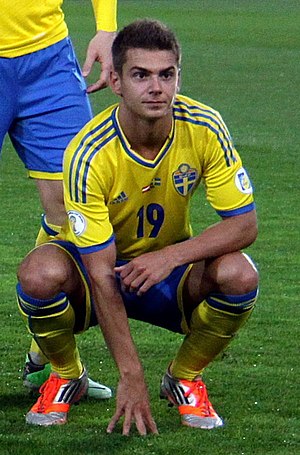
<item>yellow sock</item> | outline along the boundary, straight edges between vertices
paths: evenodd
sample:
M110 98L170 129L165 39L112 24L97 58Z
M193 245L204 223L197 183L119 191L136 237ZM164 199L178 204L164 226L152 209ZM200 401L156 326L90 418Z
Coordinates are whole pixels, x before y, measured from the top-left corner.
M41 365L45 365L43 364L49 363L49 361L46 356L45 356L36 342L33 337L31 344L29 352L31 360L36 364Z
M63 293L53 299L45 301L31 298L24 293L19 284L17 287L19 308L21 313L30 332L33 336L40 349L51 363L53 371L57 372L60 376L66 379L78 378L81 374L83 369L76 343L73 331L75 322L75 315L72 307Z
M226 348L237 331L242 327L249 317L252 312L257 296L257 290L252 292L241 297L240 308L237 304L233 305L221 300L220 295L218 297L217 309L213 307L204 301L193 311L190 324L190 331L186 336L171 366L171 372L174 377L193 381L213 359ZM222 307L226 308L226 312L218 309ZM232 312L228 313L228 307L232 307ZM243 308L240 312L235 309ZM212 300L213 305L216 303Z
M36 239L35 246L38 246L47 242L53 238L58 234L59 234L61 230L61 226L56 225L49 223L46 219L45 215L42 216L41 226L38 234Z

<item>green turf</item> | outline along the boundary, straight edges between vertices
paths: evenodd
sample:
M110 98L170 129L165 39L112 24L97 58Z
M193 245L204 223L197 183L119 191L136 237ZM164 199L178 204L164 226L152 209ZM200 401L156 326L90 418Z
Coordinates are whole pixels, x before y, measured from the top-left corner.
M47 429L33 428L24 425L24 415L34 401L23 390L20 378L25 353L29 344L29 338L17 310L14 293L16 266L33 243L39 224L40 209L34 183L28 179L9 142L5 141L0 168L0 200L1 214L0 247L0 311L2 326L0 336L0 454L64 454L185 455L205 453L212 455L286 455L299 453L299 263L299 101L299 35L300 9L298 1L225 0L172 2L165 0L148 2L119 0L119 22L121 26L137 17L153 17L162 19L175 29L181 41L184 55L183 62L182 92L211 105L222 113L254 183L259 221L259 238L249 251L257 262L261 278L259 303L250 321L233 342L225 355L208 368L205 377L213 404L225 420L225 427L211 432L193 430L180 426L177 412L158 399L159 380L181 340L180 336L134 322L132 329L145 369L154 413L160 432L159 436L138 437L135 431L130 438L121 437L119 428L114 435L105 435L105 428L114 410L114 400L100 403L90 400L72 408L68 426ZM101 379L114 387L117 383L117 372L98 329L94 329L78 338L82 355L94 379ZM89 2L71 0L64 3L72 38L82 64L88 41L94 29ZM196 232L217 219L199 191L193 204L193 224ZM95 112L117 99L107 90L91 96Z

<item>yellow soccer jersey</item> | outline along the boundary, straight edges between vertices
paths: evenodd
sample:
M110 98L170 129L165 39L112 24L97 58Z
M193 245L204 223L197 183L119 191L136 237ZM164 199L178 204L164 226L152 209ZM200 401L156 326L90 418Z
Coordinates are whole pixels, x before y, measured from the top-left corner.
M119 125L117 104L109 108L89 122L70 144L65 154L64 169L65 202L70 221L64 233L67 239L75 243L81 253L89 253L103 248L115 237L118 259L128 260L142 253L159 249L165 246L188 239L192 234L189 216L189 209L191 196L202 180L205 186L208 201L221 216L232 216L253 210L254 206L251 184L240 158L233 145L227 129L219 113L209 107L179 94L174 105L173 128L163 147L153 161L146 160L132 150Z
M57 42L66 37L68 33L67 26L64 20L64 15L61 7L64 0L46 0L42 1L32 0L0 0L1 15L0 24L0 57L6 57L10 58L28 54L47 47ZM93 7L95 14L97 29L112 31L116 30L116 10L117 0L92 0Z

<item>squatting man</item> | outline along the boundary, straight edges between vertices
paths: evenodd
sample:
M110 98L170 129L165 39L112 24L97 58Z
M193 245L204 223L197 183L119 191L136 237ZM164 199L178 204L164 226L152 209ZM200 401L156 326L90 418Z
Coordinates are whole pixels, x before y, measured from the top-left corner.
M210 429L222 426L224 422L211 405L202 377L205 367L215 359L249 318L257 298L258 274L253 262L242 250L254 242L257 235L257 219L250 180L232 141L226 125L218 112L196 100L179 94L180 64L180 48L174 33L162 23L152 20L137 20L118 32L112 47L113 69L110 82L113 92L120 97L120 101L99 114L84 127L67 148L64 160L64 184L65 204L70 221L64 228L59 238L34 249L21 263L18 273L18 295L19 307L29 330L52 365L52 374L40 391L41 395L26 416L26 423L45 426L65 423L71 405L80 399L87 387L87 372L79 357L74 335L99 324L119 372L115 412L106 430L110 434L123 416L123 434L127 436L134 421L140 435L158 432L152 413L142 367L130 332L128 317L186 335L175 356L167 367L161 383L161 394L178 408L182 424L203 429ZM220 216L220 221L199 233L192 233L189 216L191 198L201 181L205 187L207 200Z

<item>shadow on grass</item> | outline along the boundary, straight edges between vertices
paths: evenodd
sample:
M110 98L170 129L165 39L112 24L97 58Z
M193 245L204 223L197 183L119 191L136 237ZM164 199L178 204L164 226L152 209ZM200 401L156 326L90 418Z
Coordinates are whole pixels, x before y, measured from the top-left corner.
M148 435L146 438L140 437L133 425L130 437L122 437L122 424L117 425L116 431L111 435L106 434L106 427L113 413L115 402L111 402L110 412L106 414L106 404L111 401L84 400L77 406L72 407L69 419L66 425L51 427L42 427L27 425L25 421L25 415L35 401L36 395L21 392L9 393L0 396L0 455L12 454L17 455L36 455L47 454L56 455L65 454L80 455L84 454L119 455L129 455L133 453L137 455L152 454L163 455L164 451L160 448L161 436ZM173 431L177 426L175 421Z
M0 414L4 413L8 410L10 415L14 410L23 413L25 413L28 407L30 407L35 401L38 396L33 394L25 391L23 392L19 391L21 392L17 392L5 394L1 393L0 396Z

